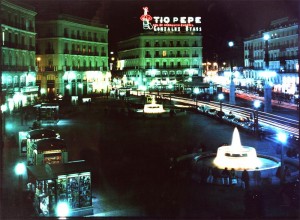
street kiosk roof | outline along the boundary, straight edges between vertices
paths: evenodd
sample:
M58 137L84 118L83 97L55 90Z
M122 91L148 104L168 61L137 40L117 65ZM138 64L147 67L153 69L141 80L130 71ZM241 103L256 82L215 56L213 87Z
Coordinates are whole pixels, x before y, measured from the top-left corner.
M50 129L33 129L35 130L31 130L26 133L28 133L27 138L30 139L37 139L50 138L54 137L53 138L57 137L57 135L55 131Z
M81 161L71 161L67 163L59 164L47 164L31 166L27 166L28 171L29 173L34 179L39 180L55 179L59 176L64 175L75 174L87 172L91 172L90 166L83 160L79 160Z
M45 138L40 140L39 140L34 143L34 145L37 151L57 150L61 150L66 149L66 143L63 139L53 138Z

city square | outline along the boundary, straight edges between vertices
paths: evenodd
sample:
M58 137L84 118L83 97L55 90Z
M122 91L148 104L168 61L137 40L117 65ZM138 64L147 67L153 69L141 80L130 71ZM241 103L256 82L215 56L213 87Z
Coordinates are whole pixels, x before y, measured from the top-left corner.
M262 1L254 3L250 1L206 1L182 0L154 2L127 0L41 1L35 0L1 0L1 21L0 112L1 154L0 201L0 219L33 219L42 217L69 218L75 217L162 218L231 219L260 218L299 219L299 152L299 13L294 0Z
M84 105L72 107L72 112L67 116L62 115L60 122L56 125L50 125L50 129L55 129L68 144L69 161L84 160L88 161L92 168L92 184L94 216L112 216L159 217L173 217L177 216L186 217L245 217L245 210L244 201L245 191L239 186L230 187L210 185L199 181L200 174L193 169L189 159L180 163L180 172L175 175L170 167L170 158L179 158L185 155L190 155L204 147L206 152L215 152L218 147L231 141L233 127L189 110L186 116L159 119L155 118L129 118L118 112L124 101L104 97L96 99L90 106ZM265 206L264 214L268 217L295 217L296 213L293 207L284 206L280 193L280 188L277 177L273 177L273 185L263 184L256 189L263 190L265 197ZM254 146L259 153L267 151L270 156L280 157L276 153L276 143L269 140L260 140L253 135L241 132L241 140L244 145ZM17 132L13 129L7 131L7 136L12 138L6 142L5 159L12 158L18 154L18 149L15 137ZM215 198L216 196L235 201L216 212L207 207L203 208L209 197ZM9 183L16 182L17 176L13 173L5 173L5 180L12 180L5 184L7 197L15 192L15 187ZM23 130L27 128L36 116L32 115L27 125L21 125L21 121L15 121L16 128ZM5 165L7 171L12 171L17 161L15 158ZM14 207L7 203L8 216L14 217L15 213L8 211ZM222 199L217 201L212 198L211 203L219 202L223 203ZM206 200L201 200L201 196L204 192ZM16 119L18 115L8 118L8 120ZM15 205L13 198L7 199ZM272 205L277 205L279 209L273 209ZM214 138L221 133L220 139ZM209 123L206 129L202 128ZM109 105L109 110L104 109ZM214 193L221 193L215 196ZM22 212L18 213L23 216ZM253 186L253 190L257 188Z

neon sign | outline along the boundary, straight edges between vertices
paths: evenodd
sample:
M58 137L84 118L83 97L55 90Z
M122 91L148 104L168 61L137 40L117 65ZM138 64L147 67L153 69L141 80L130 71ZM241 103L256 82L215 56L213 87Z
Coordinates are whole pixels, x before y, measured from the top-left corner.
M145 14L141 15L140 19L143 23L143 29L145 30L162 31L174 31L178 32L182 31L189 32L201 32L201 27L199 26L201 23L201 17L168 17L156 16L152 17L149 13L148 15L149 10L148 7L143 7L144 13Z

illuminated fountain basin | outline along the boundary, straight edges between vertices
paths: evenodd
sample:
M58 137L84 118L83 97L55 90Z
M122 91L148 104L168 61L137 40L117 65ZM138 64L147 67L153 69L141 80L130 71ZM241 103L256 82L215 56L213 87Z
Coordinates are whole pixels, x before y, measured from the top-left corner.
M145 104L144 107L143 112L147 114L152 114L163 113L167 111L165 110L164 110L162 105L158 104Z
M168 110L164 109L162 104L157 104L155 100L155 96L152 96L152 102L149 104L145 104L143 109L138 110L135 112L140 113L141 113L145 116L155 117L156 116L161 116L166 115L164 116L169 116L170 110Z
M214 164L219 168L223 169L226 167L234 168L235 170L254 169L257 167L262 167L263 161L258 158L257 156L256 149L252 147L242 146L240 139L240 136L238 131L235 127L233 134L232 141L231 145L227 146L222 146L218 148L217 154L215 159L214 160Z
M233 133L231 145L227 146L222 146L217 149L217 154L213 154L205 156L198 158L197 162L201 165L213 167L217 167L217 168L222 170L226 167L229 169L234 168L237 172L238 176L245 169L248 171L252 171L257 170L261 171L262 177L269 177L275 174L277 170L281 163L279 159L264 155L257 155L255 148L246 146L242 146L239 133L237 128L235 128ZM252 172L249 173L251 176Z

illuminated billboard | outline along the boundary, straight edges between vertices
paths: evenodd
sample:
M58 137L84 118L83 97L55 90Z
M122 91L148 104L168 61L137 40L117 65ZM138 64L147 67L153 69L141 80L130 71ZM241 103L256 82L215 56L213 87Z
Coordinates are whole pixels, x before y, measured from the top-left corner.
M143 23L143 29L146 30L152 30L156 32L168 32L172 31L177 32L201 32L201 26L200 28L201 21L201 17L187 16L178 17L158 16L154 16L152 17L149 13L148 15L149 10L148 7L143 7L144 14L140 16L140 19Z

